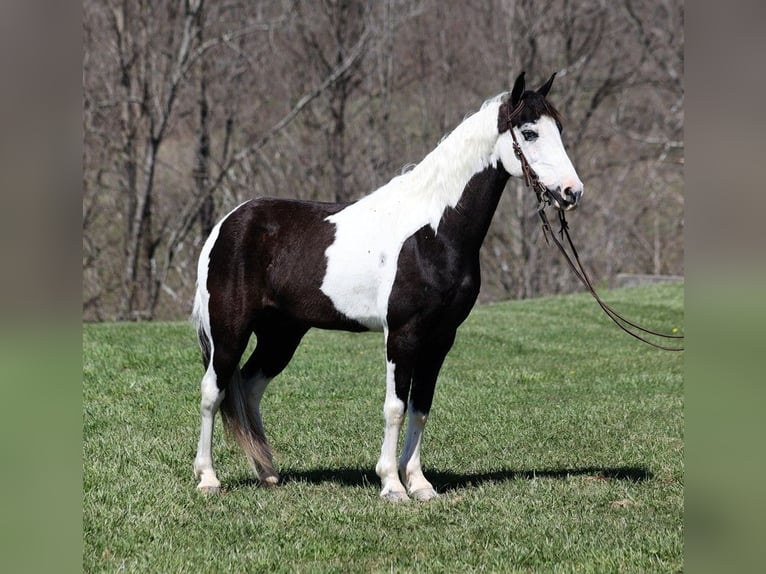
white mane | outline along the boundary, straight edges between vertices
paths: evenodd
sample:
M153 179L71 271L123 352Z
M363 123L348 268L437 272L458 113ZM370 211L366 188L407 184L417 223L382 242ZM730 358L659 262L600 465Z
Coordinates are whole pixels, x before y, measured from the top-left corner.
M411 169L395 177L359 202L367 204L383 204L394 205L411 212L418 212L421 226L427 223L436 229L446 206L454 207L460 198L466 184L473 175L491 164L496 164L498 158L491 156L498 136L497 127L497 116L501 95L484 102L479 111L470 115L442 140L440 144ZM424 211L428 213L423 221Z
M489 99L484 102L479 110L482 110L489 106L495 104L499 104L503 102L501 101L511 93L509 92L501 92L501 93L492 98Z

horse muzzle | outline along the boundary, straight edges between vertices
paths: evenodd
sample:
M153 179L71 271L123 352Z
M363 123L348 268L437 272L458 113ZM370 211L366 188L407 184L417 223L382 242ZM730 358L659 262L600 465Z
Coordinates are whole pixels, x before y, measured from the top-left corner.
M567 187L562 192L560 187L556 187L555 189L547 188L547 192L552 204L559 210L568 211L575 209L578 205L583 195L583 188L577 188Z

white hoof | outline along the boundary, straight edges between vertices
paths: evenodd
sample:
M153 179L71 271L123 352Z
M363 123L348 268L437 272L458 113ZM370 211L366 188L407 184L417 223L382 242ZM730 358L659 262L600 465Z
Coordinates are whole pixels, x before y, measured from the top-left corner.
M196 486L197 491L201 493L201 494L210 495L218 494L220 491L220 483L201 483Z
M428 501L438 497L438 493L432 488L423 488L410 492L410 496L415 499L422 502Z
M380 497L385 500L389 502L398 503L409 502L409 498L405 492L401 491L390 491L386 492L381 492Z
M220 490L220 482L217 478L214 471L206 470L198 470L195 466L195 476L200 479L200 481L196 488L198 492L206 494L217 494Z

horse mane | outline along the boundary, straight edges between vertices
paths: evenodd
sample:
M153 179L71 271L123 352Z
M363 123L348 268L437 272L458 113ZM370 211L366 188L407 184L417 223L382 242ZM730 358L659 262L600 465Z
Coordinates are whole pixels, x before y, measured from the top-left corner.
M401 196L400 202L393 202L402 208L410 207L421 212L425 208L429 213L428 221L435 230L446 206L454 207L462 194L466 184L472 175L495 163L498 159L491 157L498 135L497 118L500 102L499 96L484 102L479 110L469 115L440 141L438 145L418 163L395 177L361 201L373 202L378 198L387 202L391 202L391 194Z

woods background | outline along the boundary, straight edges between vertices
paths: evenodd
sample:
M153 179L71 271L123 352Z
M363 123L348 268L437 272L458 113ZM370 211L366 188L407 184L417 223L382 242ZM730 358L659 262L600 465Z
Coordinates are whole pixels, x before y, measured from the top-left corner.
M618 273L683 274L683 5L681 0L433 0L215 1L85 0L83 6L84 177L83 186L83 317L88 321L186 318L190 314L199 249L216 220L246 198L264 195L332 201L355 200L386 182L408 164L418 162L468 114L477 110L484 100L509 89L520 70L535 87L557 72L550 99L564 116L564 143L586 189L583 204L568 220L585 265L603 283L610 284ZM542 238L532 193L514 179L508 185L482 250L482 301L527 297L573 290L578 284L563 260Z

